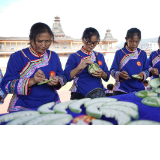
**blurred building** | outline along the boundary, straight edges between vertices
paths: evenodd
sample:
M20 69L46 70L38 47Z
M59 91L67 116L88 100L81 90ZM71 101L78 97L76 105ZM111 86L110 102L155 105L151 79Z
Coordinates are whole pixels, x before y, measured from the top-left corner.
M81 38L79 39L75 39L71 37L66 35L63 30L60 20L60 17L56 16L52 27L52 30L54 34L55 38L55 43L52 43L49 49L54 51L58 53L60 57L61 56L67 56L70 54L75 52L81 48L83 44ZM0 37L0 57L8 57L13 53L29 46L29 37ZM115 44L117 41L117 39L113 38L112 33L111 35L111 30L107 29L105 34L104 39L103 38L97 46L96 46L95 50L104 54L109 53L111 54L112 52L112 58L116 50L115 48L116 48Z

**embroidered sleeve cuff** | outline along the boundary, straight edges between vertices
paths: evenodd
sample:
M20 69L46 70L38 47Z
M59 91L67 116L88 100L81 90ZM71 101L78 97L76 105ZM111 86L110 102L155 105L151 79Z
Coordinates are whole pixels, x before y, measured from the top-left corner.
M112 70L111 73L112 77L115 78L116 81L119 82L123 80L121 79L120 78L120 71Z
M29 95L31 90L31 88L28 88L30 78L26 79L21 79L23 78L19 79L19 81L17 87L17 91L18 95Z
M67 82L67 80L65 76L64 75L60 75L58 76L59 80L59 84L60 82L61 87L65 85Z
M54 89L57 90L58 90L67 83L67 80L65 76L64 75L60 75L58 76L60 87L53 86Z
M4 100L7 95L8 94L4 93L0 88L0 96L2 97L2 101L1 99L0 104L3 104L4 102Z
M144 76L144 77L142 81L146 80L149 76L149 72L147 71L143 71L141 72Z

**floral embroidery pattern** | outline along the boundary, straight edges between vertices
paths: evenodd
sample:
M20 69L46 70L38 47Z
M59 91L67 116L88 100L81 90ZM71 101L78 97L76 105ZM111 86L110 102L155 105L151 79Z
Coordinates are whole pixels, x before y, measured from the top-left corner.
M156 56L152 61L153 66L151 67L153 67L160 61L160 57L158 56Z
M32 46L29 46L29 51L36 57L42 57L43 56L45 52L43 54L39 54L34 50Z
M142 72L144 76L144 80L148 78L146 77L149 77L149 72L147 71L142 71L141 74Z
M13 94L12 98L11 98L9 106L8 111L13 111L13 109L15 105L15 103L16 103L18 99L17 95Z
M12 81L10 85L11 89L11 90L12 95L15 91L15 85L18 80L16 79Z
M9 93L9 85L11 82L10 80L5 87L6 92Z
M82 45L81 51L85 54L89 55L93 53L93 51L89 52L85 50L83 46Z
M25 67L21 72L20 74L20 78L28 78L34 73L36 69L44 66L48 65L48 56L47 51L42 58L34 61L29 61Z
M60 86L64 86L67 82L67 80L65 76L61 75L57 76L59 77L59 83L62 85Z
M121 60L119 66L119 71L124 67L126 63L128 63L129 60L133 59L137 59L139 54L138 53L137 49L134 53L126 54L122 49L121 49L123 53L125 53L125 54Z
M126 93L128 93L124 91L119 89L120 85L120 82L116 82L113 89L115 91L120 91Z
M120 81L119 77L120 73L120 71L112 70L111 73L112 77L114 77L116 81Z
M19 81L18 85L17 86L17 91L19 95L27 95L28 87L29 79L25 79L21 78Z
M79 78L80 77L76 77L74 80L74 81L70 89L69 90L69 91L74 92L78 91L77 90L77 85L76 87L77 83L77 82ZM75 84L76 84L76 85L75 86Z

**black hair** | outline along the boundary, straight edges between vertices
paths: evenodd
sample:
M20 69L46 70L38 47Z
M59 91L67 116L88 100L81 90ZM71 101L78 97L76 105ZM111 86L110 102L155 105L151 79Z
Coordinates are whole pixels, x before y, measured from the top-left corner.
M133 36L137 35L141 41L141 31L139 29L135 28L132 28L128 30L126 35L126 39L132 38L131 39L133 38ZM124 47L127 45L127 42L125 42Z
M147 83L148 85L148 80L144 80L143 83Z
M160 44L160 35L158 39L158 44Z
M86 28L83 33L82 38L89 39L91 42L91 37L96 35L98 38L98 40L100 40L100 36L99 33L95 28L89 27L90 28Z
M35 43L35 39L37 36L39 34L47 32L49 33L54 43L54 35L52 31L48 25L44 23L38 22L39 23L35 23L34 26L33 24L30 30L30 40L34 40Z
M113 88L113 84L108 84L107 87L108 90L112 90Z

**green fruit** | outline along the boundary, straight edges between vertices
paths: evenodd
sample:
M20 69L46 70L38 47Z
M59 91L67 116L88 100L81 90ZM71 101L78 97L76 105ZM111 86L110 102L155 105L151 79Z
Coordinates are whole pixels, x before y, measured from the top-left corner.
M137 121L133 121L129 123L127 124L129 125L160 125L160 123L156 122L157 121L144 120L135 120Z
M131 117L122 111L113 109L106 108L102 108L104 109L101 109L101 111L104 116L108 118L115 118L116 121L117 119L118 125L124 125L129 123L130 121L131 123Z
M96 70L100 70L100 68L98 64L96 63L92 63L94 64L90 64L88 67L88 71L91 75L93 72L96 72Z
M105 105L107 106L103 106L100 108L100 112L101 111L105 109L113 109L117 110L122 111L128 115L135 119L138 119L139 118L139 114L138 111L129 107L120 105L111 105L109 106Z
M21 112L16 112L10 113L0 116L0 123L5 122L11 121L17 118L18 118L26 116L35 115L39 115L39 112L37 111L19 111Z
M69 104L69 107L70 111L74 112L75 113L81 113L82 109L80 108L81 106L82 105L87 101L91 100L91 98L84 98L73 102Z
M53 110L57 113L67 114L67 111L64 109L66 109L70 106L68 105L75 101L77 100L72 100L65 102L56 104L53 108Z
M102 115L102 112L98 110L97 105L93 104L91 105L89 105L86 109L86 114L92 117L99 118L100 119Z
M160 107L160 98L158 97L147 97L141 100L143 101L140 101L144 104L149 106Z
M112 125L114 124L105 120L96 119L92 119L92 125Z
M132 77L137 79L141 79L141 77L139 75L135 74L133 75L132 76Z
M141 98L150 97L157 97L159 95L156 93L151 91L143 90L141 91L140 91L134 94L136 95L136 96Z
M105 97L101 98L95 98L88 101L84 103L84 107L87 107L92 104L99 103L101 104L99 105L103 105L100 103L105 103L119 101L115 98L112 98Z
M118 101L116 102L111 102L105 103L100 107L107 106L111 106L115 105L119 106L120 105L128 107L138 111L138 106L135 104L131 102L122 101Z
M49 80L41 82L42 83L38 83L38 85L40 85L44 84L53 80L54 79L49 79Z
M72 116L68 114L60 114L56 113L58 114L43 114L42 116L32 119L26 123L24 124L27 125L42 125L47 124L56 120L67 117L68 117Z
M55 111L49 109L52 108L54 106L54 102L50 102L45 104L44 104L39 107L37 111L43 114L53 114L54 112Z
M36 118L41 116L40 112L39 114L35 115L37 114L33 115L31 115L17 118L12 120L7 123L7 125L23 125L32 119Z
M47 123L47 125L63 125L67 124L73 119L72 115L67 114L66 116L65 114L65 116L58 119L56 119Z

